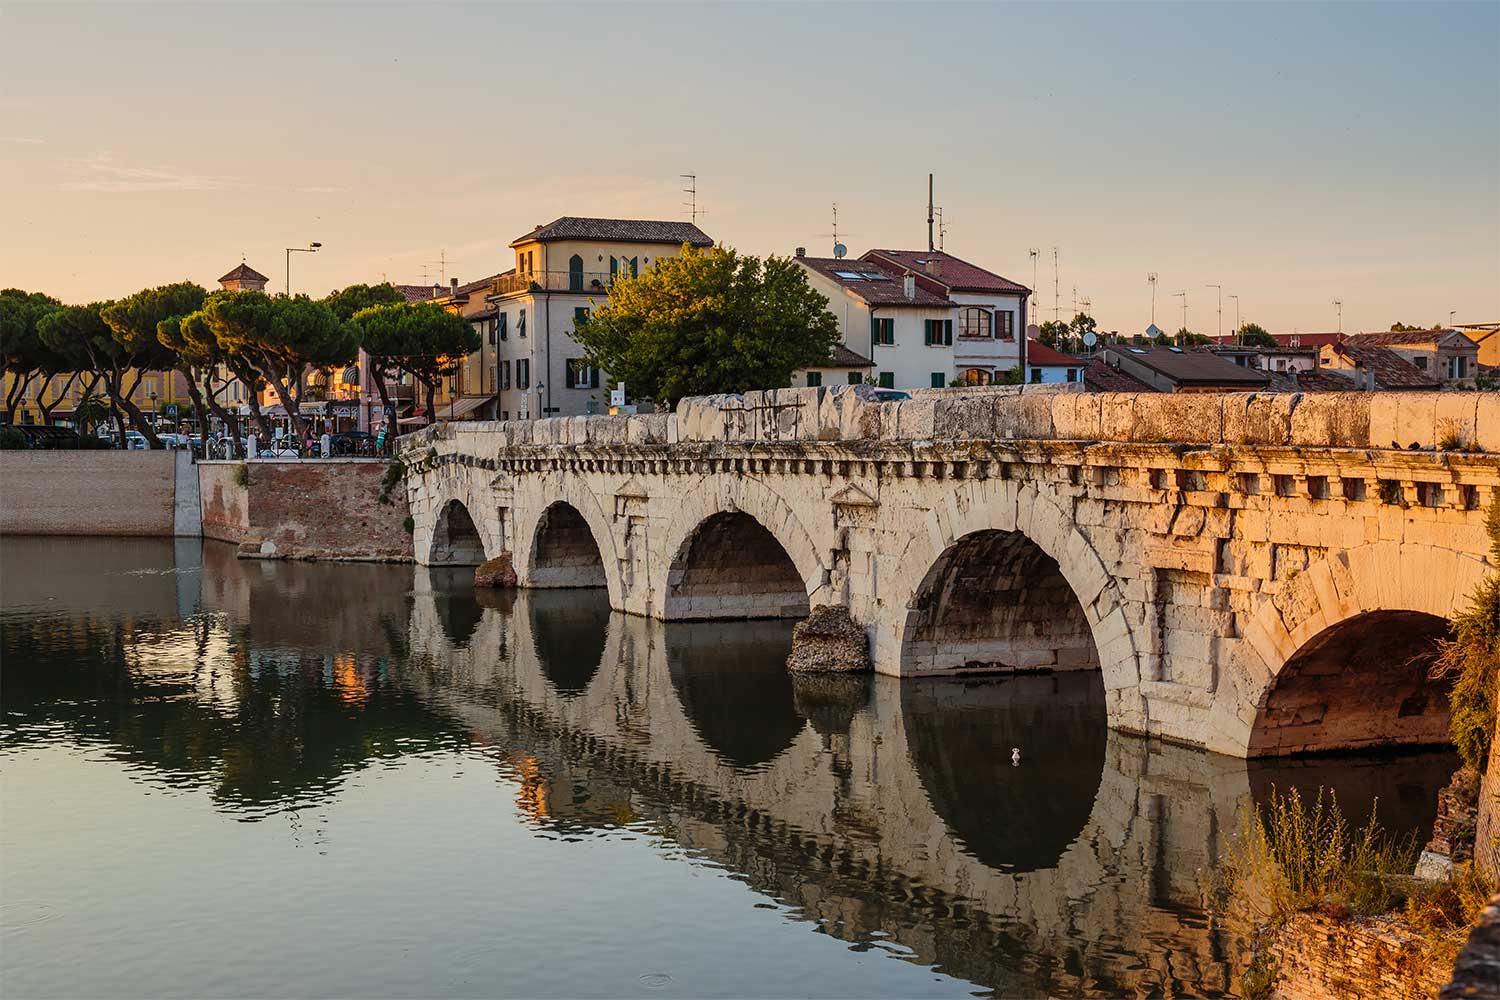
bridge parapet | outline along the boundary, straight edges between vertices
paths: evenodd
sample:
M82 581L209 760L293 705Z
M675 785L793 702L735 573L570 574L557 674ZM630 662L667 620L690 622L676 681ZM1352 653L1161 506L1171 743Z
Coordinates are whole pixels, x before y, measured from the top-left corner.
M1204 393L1170 394L1086 393L1060 386L1016 386L1009 392L931 391L900 402L879 402L863 387L837 386L770 390L730 396L693 397L680 401L675 412L625 416L580 416L504 422L467 422L439 425L401 439L405 450L424 449L435 439L488 434L497 447L570 445L628 446L703 442L1037 440L1430 450L1447 441L1467 449L1500 452L1500 393Z

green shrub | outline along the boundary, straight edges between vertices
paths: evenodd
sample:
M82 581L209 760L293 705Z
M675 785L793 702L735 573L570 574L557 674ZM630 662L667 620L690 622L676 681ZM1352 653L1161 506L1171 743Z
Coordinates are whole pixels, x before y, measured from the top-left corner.
M26 448L26 440L24 435L19 429L8 425L0 426L0 450L20 450Z
M403 528L409 535L414 533L414 520L411 515L407 515L403 520Z
M402 480L405 473L405 467L399 459L393 459L388 463L379 494L377 498L378 502L384 505L392 505L391 493Z
M1453 639L1443 644L1431 671L1432 677L1450 679L1453 683L1449 696L1451 710L1450 734L1462 759L1475 770L1483 774L1488 760L1496 719L1497 680L1500 676L1500 577L1491 576L1480 584L1472 597L1469 608L1455 617L1450 626ZM1496 496L1487 515L1486 526L1491 542L1491 559L1500 563L1500 496Z
M249 471L246 463L242 462L236 466L233 476L233 481L236 486L241 487L249 487Z

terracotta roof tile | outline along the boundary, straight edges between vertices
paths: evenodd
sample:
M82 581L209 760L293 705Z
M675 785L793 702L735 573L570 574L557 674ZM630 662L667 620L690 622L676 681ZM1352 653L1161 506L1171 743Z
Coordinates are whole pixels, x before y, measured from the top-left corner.
M1384 346L1356 344L1347 339L1341 343L1329 345L1334 352L1356 365L1372 371L1378 388L1436 389L1441 387L1440 381L1399 356L1395 352Z
M426 285L394 284L393 287L404 296L407 302L417 302L431 300L444 294L442 287L437 285Z
M1076 367L1080 365L1080 359L1057 351L1050 347L1035 340L1028 339L1026 347L1027 365Z
M1451 335L1470 339L1462 331L1443 328L1429 330L1351 334L1344 338L1344 342L1367 346L1410 346L1430 344L1446 339Z
M266 282L270 280L252 268L247 264L243 262L220 278L219 282L234 281L259 281Z
M904 294L904 284L901 277L882 267L877 267L868 262L834 258L796 257L796 262L836 283L871 305L940 308L951 307L955 304L945 297L917 286L913 297L909 298ZM863 277L853 278L841 276L840 272L847 275L877 275L877 277Z
M695 225L687 222L590 218L580 217L562 217L512 241L512 247L524 242L563 240L603 240L621 242L638 242L686 244L698 247L711 247L715 242Z
M1083 369L1083 378L1086 388L1093 391L1118 392L1152 392L1156 391L1149 385L1124 372L1111 367L1100 358L1094 358L1086 362Z
M846 368L865 368L874 367L874 362L841 344L835 346L832 357L831 367Z
M944 285L951 291L1026 294L1029 288L942 251L872 249L865 254L863 259L879 258L887 267L899 270L909 269ZM933 274L927 270L928 261L936 261L939 265L939 274Z

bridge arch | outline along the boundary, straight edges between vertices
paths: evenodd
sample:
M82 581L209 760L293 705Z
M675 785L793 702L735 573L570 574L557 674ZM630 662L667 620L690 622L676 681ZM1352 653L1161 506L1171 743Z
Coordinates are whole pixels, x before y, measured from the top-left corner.
M1243 756L1283 755L1399 744L1448 743L1446 687L1428 680L1427 671L1451 617L1493 568L1480 556L1432 546L1391 542L1370 543L1329 556L1288 581L1261 602L1229 662L1215 706L1214 732L1223 744L1211 748Z
M611 608L622 609L624 596L615 539L610 522L593 491L570 475L546 481L542 489L542 502L515 506L517 547L512 555L520 584L525 587L548 588L605 586Z
M811 606L824 602L829 590L829 570L812 538L784 498L753 479L730 480L721 491L702 489L692 492L667 529L659 565L665 576L664 585L654 589L662 596L657 615L668 620L740 617L805 617Z
M969 666L1072 669L1098 667L1103 675L1110 725L1145 732L1139 653L1118 586L1093 546L1044 488L1005 479L963 481L927 517L926 532L916 532L896 563L895 592L906 597L906 613L896 621L895 645L901 675L952 671ZM991 600L997 589L1015 595L1009 607ZM1050 615L1042 628L1035 625L1041 615ZM1029 638L1018 635L1017 629L1032 629Z
M427 566L459 566L478 565L486 560L488 549L480 527L472 515L469 506L461 499L454 497L441 502L433 527L428 547Z

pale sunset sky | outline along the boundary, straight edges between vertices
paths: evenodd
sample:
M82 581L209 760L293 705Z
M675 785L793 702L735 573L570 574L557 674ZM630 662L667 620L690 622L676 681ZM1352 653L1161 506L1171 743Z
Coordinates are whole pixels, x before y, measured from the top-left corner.
M1500 4L714 4L569 6L557 4L26 4L0 1L0 282L83 302L187 278L208 286L243 258L283 287L284 248L321 240L324 251L293 256L292 289L320 295L351 282L436 280L442 252L450 275L467 282L511 267L510 239L560 215L685 219L682 173L695 173L708 234L749 254L831 253L831 204L849 249L925 247L926 174L934 172L950 252L1031 285L1030 247L1040 248L1040 319L1053 316L1052 247L1060 248L1062 310L1087 297L1102 328L1134 333L1151 321L1147 271L1158 272L1157 325L1176 330L1185 289L1192 329L1216 332L1215 283L1223 284L1226 333L1238 294L1244 316L1277 332L1333 330L1340 298L1345 331L1424 323L1500 321Z

